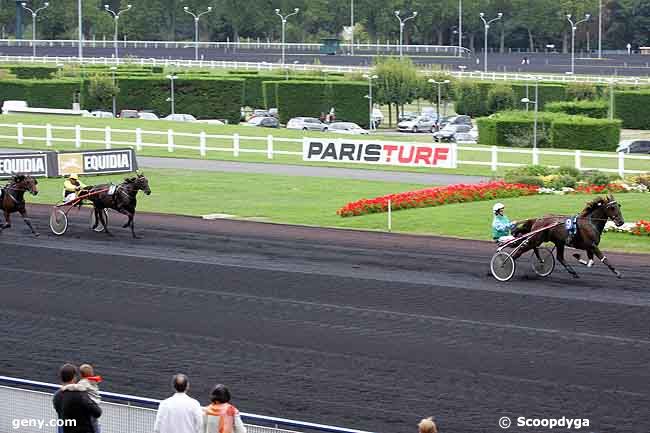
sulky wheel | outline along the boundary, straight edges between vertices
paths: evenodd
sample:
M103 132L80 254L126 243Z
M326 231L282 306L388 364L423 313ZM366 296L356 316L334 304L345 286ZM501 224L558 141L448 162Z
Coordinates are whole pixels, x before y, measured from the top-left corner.
M62 235L66 232L68 225L68 221L66 213L62 210L58 208L54 208L51 213L49 223L51 230L54 234L58 236Z
M550 275L554 270L556 263L555 258L551 250L545 247L537 248L537 256L533 250L531 257L531 265L533 270L538 276L542 277L546 277Z
M511 255L503 251L495 253L491 260L490 267L493 277L498 280L502 282L509 281L514 275L516 269L516 265L514 260Z

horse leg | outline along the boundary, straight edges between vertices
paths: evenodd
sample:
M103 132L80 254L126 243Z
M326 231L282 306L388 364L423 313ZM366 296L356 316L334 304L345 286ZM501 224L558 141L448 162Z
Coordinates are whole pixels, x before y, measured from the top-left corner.
M556 255L557 255L557 259L568 272L575 278L579 278L579 276L576 272L569 264L565 262L564 253L565 244L563 243L556 243L557 252Z
M114 236L110 232L108 228L107 222L105 221L103 209L99 209L97 208L95 209L96 215L96 219L101 222L101 223L104 228L105 233L109 236Z
M592 267L594 263L593 259L594 255L593 251L591 250L587 250L588 261L582 259L580 254L578 253L574 253L573 255L579 263L588 267Z
M1 227L2 229L6 229L11 227L10 213L9 212L5 210L4 213L5 220L6 222Z
M19 211L19 212L23 218L23 219L25 223L30 229L33 235L37 237L40 236L40 232L39 234L34 228L32 224L30 219L27 216L26 211L23 209Z
M615 267L610 264L607 258L597 246L594 246L593 250L596 255L601 261L604 264L616 275L618 279L622 278L622 274L617 270L616 271Z
M95 216L95 222L91 229L94 231L98 226L100 222L99 216L99 212L97 208L98 207L93 207L93 212Z

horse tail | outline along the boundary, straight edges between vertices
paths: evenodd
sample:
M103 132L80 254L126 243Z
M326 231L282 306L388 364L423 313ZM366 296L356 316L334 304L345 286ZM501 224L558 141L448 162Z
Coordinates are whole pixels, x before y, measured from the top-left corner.
M527 234L531 232L533 226L537 220L535 219L527 219L529 220L518 221L515 228L512 231L512 236L519 237L523 235Z

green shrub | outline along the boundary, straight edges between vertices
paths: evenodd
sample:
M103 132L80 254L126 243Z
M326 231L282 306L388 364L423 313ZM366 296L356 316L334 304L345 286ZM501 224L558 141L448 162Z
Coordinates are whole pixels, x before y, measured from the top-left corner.
M485 107L485 100L481 98L481 92L478 83L470 80L459 80L454 87L455 103L455 109L458 114L468 115L473 117L480 116L487 114Z
M614 112L616 117L622 120L623 128L636 129L650 129L650 91L615 91L614 94Z
M582 172L576 168L575 167L567 166L562 166L557 169L556 173L560 175L564 175L572 177L579 180L582 178Z
M592 84L588 83L569 83L566 87L566 100L592 100L598 98L598 92L596 86Z
M602 186L607 185L617 178L612 176L608 174L601 172L595 171L590 175L586 178L586 182L591 185L595 185Z
M4 79L0 81L0 101L11 100L25 100L30 107L45 108L72 108L74 94L80 92L81 82L77 80L64 79L58 80L32 80Z
M537 87L539 107L539 110L544 110L547 103L566 100L566 88L564 84L543 83L539 83ZM513 90L515 93L515 101L519 104L518 107L522 107L521 99L527 97L531 100L535 100L535 83L526 82L528 83L517 83L512 85Z
M579 115L594 118L607 118L609 107L607 101L601 100L584 100L582 101L566 101L547 103L544 109L545 111L563 113L571 115Z
M538 177L527 175L506 175L504 179L506 182L511 183L530 185L542 187L545 185L542 179Z
M501 111L510 110L515 108L515 99L514 92L511 86L503 84L498 84L489 89L487 97L487 111L494 113Z
M57 72L57 68L52 66L10 66L9 69L10 73L14 74L18 79L51 79L53 75Z
M514 146L519 147L532 144L532 136L534 125L534 116L533 112L510 111L494 114L489 117L476 119L479 131L479 143L489 145ZM553 115L549 113L540 112L538 115L538 147L545 147L549 146L547 139L550 135L550 126Z
M559 175L550 181L546 186L552 188L559 190L566 187L572 188L576 187L578 181L575 177L567 175Z
M562 116L553 120L550 131L551 137L550 139L552 147L561 148L606 151L614 151L617 147L620 140L621 122L618 120L596 119L578 116Z

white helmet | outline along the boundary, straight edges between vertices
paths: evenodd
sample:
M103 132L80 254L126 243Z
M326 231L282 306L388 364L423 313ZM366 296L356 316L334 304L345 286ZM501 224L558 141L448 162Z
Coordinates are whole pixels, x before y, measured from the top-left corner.
M505 208L505 205L501 203L496 203L493 207L493 212L496 213L501 210Z

